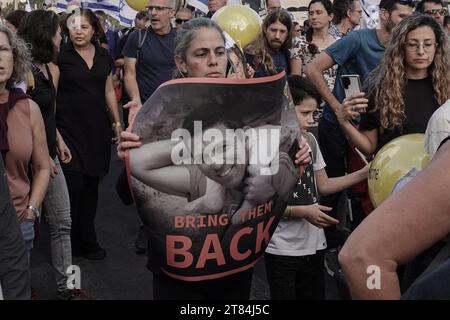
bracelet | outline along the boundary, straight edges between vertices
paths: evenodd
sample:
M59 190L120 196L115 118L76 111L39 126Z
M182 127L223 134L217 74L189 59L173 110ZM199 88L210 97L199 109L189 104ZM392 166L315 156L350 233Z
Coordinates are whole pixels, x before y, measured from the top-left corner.
M122 127L122 126L121 122L117 121L119 122L114 122L112 125L113 128Z
M285 219L290 219L292 216L292 206L287 206L286 211L287 211L286 214L282 217Z

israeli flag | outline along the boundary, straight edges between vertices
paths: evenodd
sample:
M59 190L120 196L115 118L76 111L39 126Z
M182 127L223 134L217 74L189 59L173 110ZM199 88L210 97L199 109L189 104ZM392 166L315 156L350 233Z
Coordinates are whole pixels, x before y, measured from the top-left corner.
M82 0L81 3L81 7L90 9L94 11L101 10L112 17L118 20L122 25L131 26L137 13L137 12L127 5L126 0ZM59 8L66 9L69 3L74 1L61 0L57 0L57 3L53 0L47 0L46 3L50 4Z

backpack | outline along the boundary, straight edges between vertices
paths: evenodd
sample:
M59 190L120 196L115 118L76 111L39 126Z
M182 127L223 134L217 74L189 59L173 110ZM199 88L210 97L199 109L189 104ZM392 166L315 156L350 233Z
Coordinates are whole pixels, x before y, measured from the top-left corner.
M312 158L313 163L316 162L317 156L317 151L318 153L317 146L318 148L317 143L313 134L309 132L305 132L305 133L301 135L305 138L310 148L311 148L313 159Z

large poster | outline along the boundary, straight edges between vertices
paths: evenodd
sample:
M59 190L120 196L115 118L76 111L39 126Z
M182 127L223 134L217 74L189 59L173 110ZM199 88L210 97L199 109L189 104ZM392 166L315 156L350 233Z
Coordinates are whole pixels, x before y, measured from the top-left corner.
M290 106L290 96L284 72L271 77L241 80L196 78L173 80L165 83L153 94L138 113L131 130L142 138L143 146L130 151L127 166L137 207L149 234L149 267L156 272L160 271L172 277L188 281L196 281L223 277L252 267L263 253L285 209L287 201L298 181L298 172L287 152L295 142L298 132L294 110Z

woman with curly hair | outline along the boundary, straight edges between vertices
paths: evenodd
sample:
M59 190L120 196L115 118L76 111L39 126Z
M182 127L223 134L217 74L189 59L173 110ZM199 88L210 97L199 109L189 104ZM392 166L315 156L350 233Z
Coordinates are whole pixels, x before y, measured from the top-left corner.
M30 66L30 52L24 41L16 37L9 28L0 25L0 149L2 157L5 163L8 185L10 193L21 229L29 259L29 254L33 246L35 219L39 217L38 209L46 193L50 175L49 158L43 119L38 105L34 102L20 89L13 87L15 83L24 79Z
M350 142L367 155L373 154L391 140L401 135L415 133L424 133L429 119L437 108L450 98L450 60L448 39L439 25L429 16L418 14L404 19L393 31L384 56L379 66L367 79L368 89L368 99L364 98L364 93L353 96L344 100L342 109L336 113L341 127L349 138ZM362 115L359 131L352 125L351 120L356 118L368 106L367 113Z
M386 52L378 68L373 71L367 80L368 90L368 99L364 98L364 93L353 96L344 100L342 109L337 114L340 125L349 138L350 142L367 155L373 154L391 140L404 134L417 133L425 133L429 119L437 108L450 98L450 61L448 40L441 27L429 16L420 14L406 18L393 30L391 38L386 48ZM367 113L362 115L359 130L350 123L368 106Z

